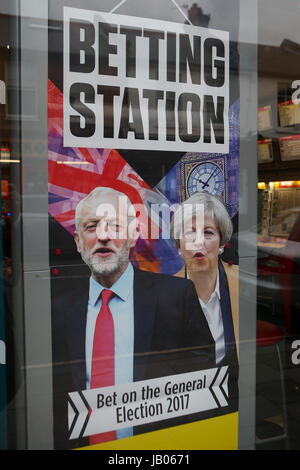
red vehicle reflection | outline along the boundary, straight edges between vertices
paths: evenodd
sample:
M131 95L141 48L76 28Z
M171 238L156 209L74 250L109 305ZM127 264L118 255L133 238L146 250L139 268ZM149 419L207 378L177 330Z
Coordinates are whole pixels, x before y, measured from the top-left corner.
M300 298L299 294L300 288L299 280L300 270L300 211L297 219L288 239L282 247L265 250L261 243L258 249L257 270L258 281L262 281L271 277L274 285L274 279L277 284L280 298L275 298L274 301L281 301L284 309L285 325L286 334L297 333L300 331L300 309L297 315L297 306L300 305L296 298ZM263 290L259 291L263 294Z

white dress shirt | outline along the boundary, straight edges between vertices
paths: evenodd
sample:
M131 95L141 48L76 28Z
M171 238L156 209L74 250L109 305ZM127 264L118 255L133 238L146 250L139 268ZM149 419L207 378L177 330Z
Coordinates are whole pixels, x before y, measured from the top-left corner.
M220 300L219 279L219 272L217 272L217 278L216 285L215 289L207 303L204 303L199 297L200 304L208 323L210 330L215 342L216 352L216 362L217 364L224 358L225 354L225 347L224 330L222 316Z

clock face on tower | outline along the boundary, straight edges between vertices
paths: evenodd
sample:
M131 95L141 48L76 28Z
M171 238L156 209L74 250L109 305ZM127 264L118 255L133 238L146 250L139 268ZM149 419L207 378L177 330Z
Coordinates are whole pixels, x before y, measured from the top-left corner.
M205 191L211 194L215 195L222 196L224 192L224 177L223 173L221 169L217 164L210 162L204 162L196 165L190 172L187 179L187 190L189 197L198 192Z

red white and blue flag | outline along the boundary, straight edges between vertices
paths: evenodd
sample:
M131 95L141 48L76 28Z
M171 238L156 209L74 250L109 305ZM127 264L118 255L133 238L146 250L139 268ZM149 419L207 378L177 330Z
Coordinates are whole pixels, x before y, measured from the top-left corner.
M138 205L140 212L140 218L145 222L141 226L141 235L131 255L131 261L136 266L149 271L173 274L179 271L182 266L182 261L172 243L170 239L164 239L160 236L164 222L159 214L148 210L155 205L170 203L159 191L148 186L115 149L108 149L63 147L63 94L49 79L48 86L48 154L49 212L70 234L74 235L75 225L75 209L80 200L92 191L95 187L102 186L113 188L127 195L133 205Z

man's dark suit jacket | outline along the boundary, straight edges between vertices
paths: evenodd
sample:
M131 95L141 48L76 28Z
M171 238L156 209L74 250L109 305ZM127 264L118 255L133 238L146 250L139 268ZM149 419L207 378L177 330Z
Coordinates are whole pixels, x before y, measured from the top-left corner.
M138 381L211 368L215 366L215 344L198 300L194 285L190 280L142 271L134 269L134 381ZM52 280L52 320L54 427L55 448L71 448L88 445L88 439L68 440L67 403L68 392L86 390L85 341L86 318L89 290L89 271L76 275L74 267L71 274L60 269L61 275ZM134 434L146 432L199 419L199 414L134 427Z

